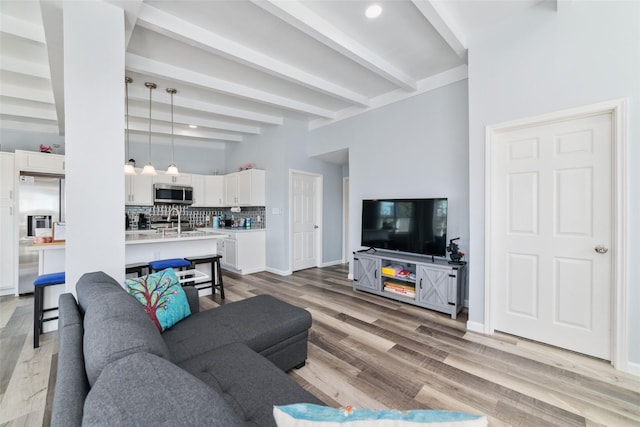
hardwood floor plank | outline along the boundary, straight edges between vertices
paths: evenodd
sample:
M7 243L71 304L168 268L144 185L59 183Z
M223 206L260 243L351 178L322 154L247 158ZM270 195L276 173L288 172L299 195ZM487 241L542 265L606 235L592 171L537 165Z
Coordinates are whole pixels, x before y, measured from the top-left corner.
M467 314L464 310L455 320L446 315L362 292L353 292L346 265L304 270L285 277L266 272L243 276L224 271L225 301L218 295L200 297L200 310L206 310L261 294L269 294L295 305L308 308L314 319L309 335L309 356L305 367L288 374L303 387L333 407L349 405L362 408L425 409L443 409L487 415L490 426L623 426L640 425L640 378L617 371L607 362L500 333L488 336L466 331ZM0 425L48 425L58 346L57 333L42 334L40 349L32 349L32 297L0 296Z

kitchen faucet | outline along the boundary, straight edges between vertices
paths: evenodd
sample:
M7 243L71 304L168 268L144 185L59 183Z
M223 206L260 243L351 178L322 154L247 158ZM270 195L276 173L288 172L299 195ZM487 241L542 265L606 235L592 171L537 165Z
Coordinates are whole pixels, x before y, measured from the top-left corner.
M177 217L178 225L177 230L179 236L181 233L181 213L177 206L173 206L168 213L167 222L171 222L171 216L174 211L177 213Z

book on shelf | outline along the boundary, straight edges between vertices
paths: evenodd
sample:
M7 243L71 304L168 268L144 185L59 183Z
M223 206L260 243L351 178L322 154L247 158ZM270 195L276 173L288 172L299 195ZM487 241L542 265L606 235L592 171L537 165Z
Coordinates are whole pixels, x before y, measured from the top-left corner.
M415 291L413 291L401 289L385 286L384 291L409 298L414 298L417 296L416 295Z
M406 284L393 282L389 281L385 281L387 282L384 282L385 287L391 287L396 289L403 290L415 291L415 286L413 285Z

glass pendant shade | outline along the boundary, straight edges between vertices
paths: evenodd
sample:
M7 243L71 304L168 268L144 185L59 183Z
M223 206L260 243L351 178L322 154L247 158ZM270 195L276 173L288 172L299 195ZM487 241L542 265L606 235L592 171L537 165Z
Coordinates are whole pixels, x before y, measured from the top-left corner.
M124 164L124 171L125 175L136 175L136 171L135 168L132 163L128 162Z
M166 172L167 175L172 175L176 176L180 174L179 173L177 166L173 164L171 164L168 168Z
M143 175L157 175L157 173L154 166L149 162L149 163L145 165L142 172L140 173Z

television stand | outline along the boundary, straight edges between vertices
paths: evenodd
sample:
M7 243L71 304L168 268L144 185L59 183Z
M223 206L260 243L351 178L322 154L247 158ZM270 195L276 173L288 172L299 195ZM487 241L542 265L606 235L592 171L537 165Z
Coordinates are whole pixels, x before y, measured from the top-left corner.
M390 253L379 251L372 253L361 251L354 253L354 271L353 290L369 292L380 296L445 313L450 314L452 319L456 319L457 315L463 308L464 290L466 279L466 265L453 265L444 260L415 255Z

